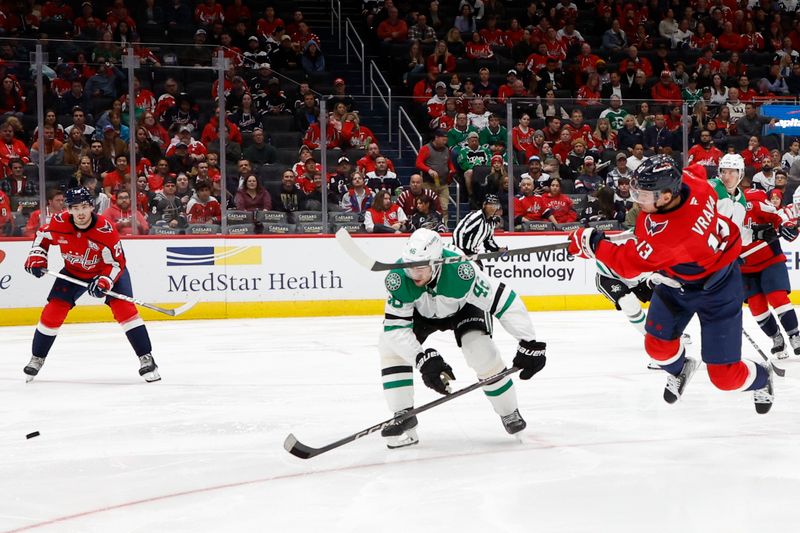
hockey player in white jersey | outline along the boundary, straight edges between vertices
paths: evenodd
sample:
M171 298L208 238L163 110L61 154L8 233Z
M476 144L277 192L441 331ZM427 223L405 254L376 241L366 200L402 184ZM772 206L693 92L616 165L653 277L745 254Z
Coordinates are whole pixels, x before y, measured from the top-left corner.
M506 366L492 338L492 322L495 317L519 343L513 362L514 366L521 368L520 379L529 379L544 367L546 343L538 342L526 308L515 292L501 283L496 286L473 263L465 262L391 270L384 280L388 294L383 331L379 340L384 394L390 410L399 415L414 407L413 368L417 368L425 385L442 394L450 393L449 382L455 378L453 371L439 352L432 348L423 349L422 344L434 331L453 331L458 345L462 350L466 361L481 380L504 370ZM519 412L513 381L509 377L482 388L508 433L513 434L523 430L526 424ZM427 261L460 255L444 247L439 233L419 228L407 241L402 257L402 261ZM382 432L390 449L418 443L416 416L384 428Z

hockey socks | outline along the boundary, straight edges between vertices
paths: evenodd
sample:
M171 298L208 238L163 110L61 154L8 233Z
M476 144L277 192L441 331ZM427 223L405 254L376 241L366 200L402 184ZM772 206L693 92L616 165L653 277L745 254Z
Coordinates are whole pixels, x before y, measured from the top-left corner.
M409 365L385 366L381 371L384 394L389 409L393 412L397 412L413 407L413 367Z
M55 340L59 330L72 306L71 304L63 300L56 298L52 298L44 307L38 324L35 332L32 344L32 355L44 358L47 356Z
M646 315L643 310L640 302L633 293L628 293L620 298L617 303L630 322L640 333L645 334L645 323Z

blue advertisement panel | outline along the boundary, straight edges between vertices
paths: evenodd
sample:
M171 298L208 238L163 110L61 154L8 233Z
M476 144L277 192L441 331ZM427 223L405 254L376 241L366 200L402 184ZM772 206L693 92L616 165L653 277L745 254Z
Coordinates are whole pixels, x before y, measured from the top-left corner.
M773 127L765 126L764 133L767 134L800 135L800 106L794 105L765 105L761 107L762 116L774 118L777 122Z

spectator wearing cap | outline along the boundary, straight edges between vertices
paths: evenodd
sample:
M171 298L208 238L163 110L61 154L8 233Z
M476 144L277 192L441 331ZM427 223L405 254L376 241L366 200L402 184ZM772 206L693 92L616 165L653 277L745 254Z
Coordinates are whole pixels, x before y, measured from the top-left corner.
M491 157L490 164L490 172L484 179L482 183L478 182L474 182L475 196L482 200L486 195L490 194L499 195L503 181L508 179L507 164L502 155L496 154Z
M435 131L433 139L421 148L416 160L416 165L424 179L425 186L437 193L440 199L444 220L447 221L447 212L449 200L449 185L455 175L455 169L447 143L448 133L441 129Z
M426 105L427 101L435 94L435 87L437 83L437 77L439 73L438 67L434 70L428 69L426 77L418 81L413 88L413 97L415 102L420 105Z
M255 165L273 164L277 158L277 150L271 145L265 142L264 130L258 126L253 132L252 136L252 140L248 146L243 150L243 157L251 162Z
M268 90L269 85L272 81L277 79L272 70L271 64L267 62L259 64L255 74L250 77L247 84L253 97L256 102L259 102L261 98Z
M492 99L498 96L498 87L490 80L490 72L488 68L482 67L479 71L479 78L477 83L475 86L475 92L483 98Z
M334 172L328 174L328 188L337 194L337 198L336 203L338 204L342 196L347 190L349 186L354 168L351 161L348 157L344 156L338 159ZM306 193L306 186L301 186ZM311 184L313 186L313 180Z
M518 73L516 69L508 69L506 76L506 83L500 86L497 92L497 96L498 102L502 103L506 102L508 98L515 96L515 90L514 86L519 79Z
M381 154L380 149L377 143L373 142L367 146L367 153L357 161L357 165L358 171L365 175L375 169L377 164L377 159ZM388 167L391 171L395 172L395 168L392 162L389 158L386 158Z
M583 164L586 156L590 154L588 152L589 144L581 137L573 140L571 149L563 160L560 166L560 175L564 178L574 180L578 177L579 171Z
M173 176L169 176L164 179L163 190L157 193L152 199L150 204L149 217L151 225L166 225L172 228L182 228L186 226L186 217L184 209L184 204L176 193L177 189L177 179Z
M389 169L386 157L382 156L378 156L375 161L375 169L365 174L367 187L373 191L386 190L393 194L401 185L396 173Z
M682 103L682 99L680 89L672 80L670 71L665 70L661 72L659 81L651 89L651 95L653 100L657 103L665 105L673 105Z
M246 49L242 54L244 58L243 63L248 69L257 70L262 63L268 63L269 59L268 53L261 46L261 42L255 34L248 37Z
M528 172L522 174L520 178L530 178L533 182L534 189L538 191L544 190L551 177L548 173L543 172L542 161L540 155L533 155L528 160Z
M434 119L440 116L444 113L445 105L447 101L447 85L442 81L438 81L434 87L435 93L426 103L427 112L430 119Z
M195 161L203 160L208 152L204 144L200 141L195 140L192 135L194 130L190 125L184 124L179 127L177 135L171 139L170 144L164 154L168 157L174 155L176 147L180 144L186 145L188 155Z
M474 209L480 204L480 200L477 196L473 180L473 169L477 166L488 166L491 158L491 154L487 146L480 144L479 133L472 132L467 135L466 143L463 145L454 149L457 164L465 186L467 195Z
M630 186L630 177L620 177L617 181L616 185L613 186L614 192L614 200L615 204L624 206L625 210L627 211L633 208L634 203L635 203L631 195Z
M107 158L113 159L118 154L128 154L128 145L120 137L112 124L108 123L103 127L101 140L103 145L103 151ZM137 154L141 156L143 154Z
M182 59L182 63L191 66L211 66L212 48L206 45L207 32L204 28L200 28L195 31L192 45L185 48Z
M685 87L681 90L681 95L684 101L691 107L695 105L698 102L702 100L702 91L698 87L698 75L694 73L690 75L690 76Z
M618 152L615 157L615 165L607 174L606 179L608 186L616 187L622 177L623 178L629 179L632 173L632 172L627 165L627 160L628 156L623 152Z
M298 162L293 165L292 169L295 174L298 178L304 174L306 166L309 160L311 160L314 166L311 168L316 168L316 162L313 157L311 149L304 145L301 145L298 152Z

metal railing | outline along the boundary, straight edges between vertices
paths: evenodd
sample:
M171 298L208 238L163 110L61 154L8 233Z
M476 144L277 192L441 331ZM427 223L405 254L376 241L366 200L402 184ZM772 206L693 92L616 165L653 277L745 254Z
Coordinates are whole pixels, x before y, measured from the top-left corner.
M337 35L338 49L342 49L342 31L341 24L342 26L341 11L341 4L340 0L331 0L330 4L331 16L331 35Z
M350 48L352 47L354 55L361 65L361 86L362 94L366 92L366 80L365 47L355 28L349 18L345 22L345 49L346 63L350 65Z
M388 121L388 141L392 143L392 91L391 87L381 73L375 62L371 60L370 63L370 110L374 110L374 97L375 92L387 109ZM385 88L386 93L381 92L381 86L376 82L380 80Z
M402 157L402 140L404 137L416 155L418 155L423 143L422 140L422 136L411 119L403 108L404 107L398 106L398 157ZM418 143L416 147L402 123L403 117L407 121L410 131L416 136Z

